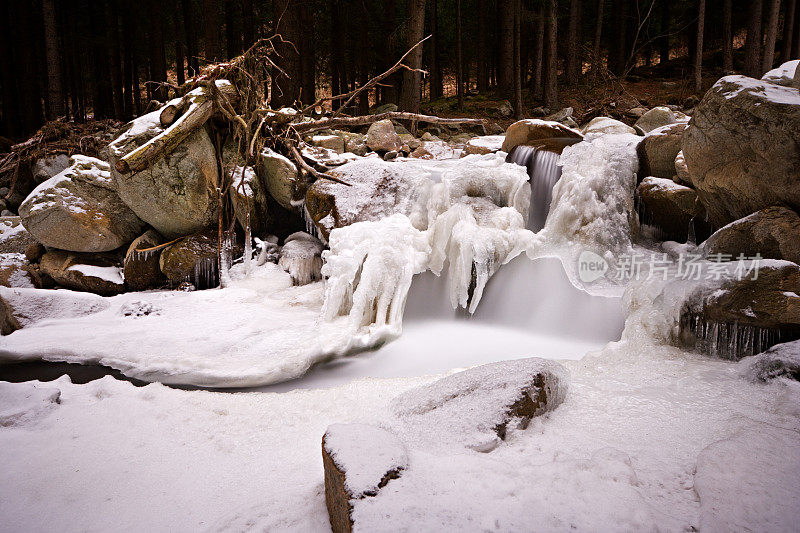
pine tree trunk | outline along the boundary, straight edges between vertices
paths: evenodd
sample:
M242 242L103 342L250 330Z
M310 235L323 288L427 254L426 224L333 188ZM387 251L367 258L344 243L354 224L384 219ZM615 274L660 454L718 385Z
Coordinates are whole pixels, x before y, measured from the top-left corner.
M723 0L723 69L726 73L733 71L733 46L732 23L732 0Z
M332 97L346 92L342 82L341 72L344 62L344 51L343 30L341 20L341 0L335 0L330 4L331 14L331 41L332 47L330 67ZM335 99L332 103L332 109L338 108L343 102Z
M786 59L796 58L800 58L800 3L796 7L794 21L794 25L792 41L792 50L790 56Z
M566 74L566 80L568 85L576 85L579 81L582 69L580 57L582 41L580 33L581 4L581 0L571 0L570 5L570 13L568 31Z
M199 73L198 46L193 13L191 7L190 0L181 0L181 4L183 16L184 32L186 39L187 64L189 76L192 77Z
M438 13L438 0L431 0L430 5L430 22L431 28L430 35L431 35L429 48L430 58L430 77L431 99L440 98L443 94L443 80L442 67L440 61L440 43Z
M507 95L513 93L513 49L514 43L513 10L514 0L498 0L499 34L498 77L498 90Z
M163 12L163 4L161 0L151 0L149 11L151 19L148 29L149 32L148 41L150 53L150 81L159 82L166 82L167 78L166 63L166 53L164 40L163 23L164 19ZM154 99L164 102L167 99L168 91L166 87L159 85L152 85L152 94Z
M762 37L761 33L762 25L762 20L763 0L751 0L748 16L747 36L745 43L745 62L744 69L746 74L753 77L759 77L761 66L761 45Z
M695 93L700 93L702 90L702 67L703 45L704 30L705 10L705 0L698 0L697 17L697 27L695 51L694 64L694 87Z
M241 52L241 32L237 24L241 19L241 14L239 9L240 5L239 0L225 0L224 6L225 14L226 57L231 58L238 56Z
M244 41L244 48L245 50L251 47L255 42L255 25L256 15L254 7L253 0L242 0L242 34Z
M489 70L489 57L487 39L486 40L487 26L486 21L488 17L484 16L487 12L487 7L486 0L477 0L477 12L481 14L477 19L478 28L477 35L477 46L478 52L477 57L478 61L477 82L478 92L484 93L489 91L489 79L490 75Z
M123 69L124 89L123 104L124 114L126 119L130 119L135 113L134 100L134 94L138 88L134 84L134 72L133 74L134 62L133 55L135 51L132 39L134 18L132 14L132 8L128 6L123 6L122 21L122 43L124 52Z
M281 34L286 43L276 43L276 49L282 59L281 66L286 74L274 73L272 80L272 107L292 106L299 99L302 88L303 74L300 52L302 48L301 23L297 6L298 0L274 0L275 15L279 22L274 32Z
M203 0L202 7L204 22L204 35L205 39L204 46L204 59L208 62L212 62L222 59L220 47L220 17L218 0ZM280 2L276 0L275 4L276 8Z
M537 16L536 37L536 41L533 71L533 82L534 98L538 100L542 98L544 90L543 84L544 70L545 27L545 22L546 12L543 6L540 6Z
M408 18L406 28L406 45L408 50L423 38L425 15L425 0L408 0ZM400 106L403 110L414 113L419 113L421 84L421 72L403 71L402 92L400 102ZM411 52L407 58L407 65L413 69L420 69L422 64L422 45Z
M524 118L524 114L522 92L522 78L521 55L521 21L522 13L521 0L514 0L513 19L514 17L514 103L515 117L519 120Z
M456 30L457 52L457 66L456 81L457 87L458 109L463 111L464 101L463 56L462 51L462 32L461 9L461 0L456 0Z
M47 118L51 120L64 114L64 95L61 68L61 47L56 20L54 0L43 0L42 5L46 56L47 76Z
M604 0L597 0L597 11L595 25L595 32L593 45L592 68L593 75L596 77L602 69L601 43L604 11Z
M300 55L301 81L301 97L302 101L310 104L316 100L316 77L314 40L312 37L315 32L313 24L314 19L309 9L310 6L308 2L301 2L299 5L297 24L297 38L299 42Z
M180 10L176 7L173 12L174 28L175 65L177 82L179 86L184 84L186 80L185 72L185 54L184 41L181 30L182 28L180 16Z
M546 4L547 8L547 18L546 23L547 43L545 67L545 76L544 98L546 106L553 110L558 106L557 65L557 0L547 0Z
M113 101L114 117L122 121L125 117L123 89L122 59L119 35L119 12L117 0L111 0L107 12L107 20L106 29L110 46L109 48L111 72L111 80L113 95Z
M784 16L784 26L781 59L782 63L788 61L792 56L793 35L792 31L794 26L795 18L797 15L797 0L787 0L786 5L786 10Z
M778 30L780 14L780 0L771 0L769 6L769 15L767 23L766 40L765 38L762 67L762 72L765 72L773 68L775 48Z

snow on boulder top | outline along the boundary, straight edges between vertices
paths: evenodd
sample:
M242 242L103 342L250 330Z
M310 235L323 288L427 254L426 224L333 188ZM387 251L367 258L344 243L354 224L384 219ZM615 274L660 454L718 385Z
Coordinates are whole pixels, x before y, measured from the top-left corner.
M5 427L23 424L37 418L41 418L45 413L55 407L60 401L60 390L53 387L40 386L29 383L15 384L0 382L0 427Z
M762 76L762 80L784 86L791 87L800 88L800 69L797 67L800 66L800 59L796 59L784 63L778 67L769 71Z
M505 436L510 422L517 418L523 428L532 417L556 408L565 399L567 388L567 372L559 363L539 358L529 358L484 365L450 375L435 382L403 393L394 400L394 411L404 428L403 434L435 446L462 446L485 452L494 449Z
M800 381L800 340L775 345L763 353L743 359L739 362L739 369L742 376L753 382L764 382L781 377L790 378Z
M514 123L507 130L504 141L502 145L502 151L508 153L517 146L531 144L545 139L554 138L582 138L582 134L578 131L562 124L558 122L538 119L526 119Z
M756 79L741 75L730 75L719 79L710 90L720 94L725 98L729 100L738 97L743 94L746 94L773 104L800 105L800 91L792 87L786 87L762 80Z
M409 466L405 448L395 435L384 429L364 424L351 423L349 424L334 424L328 427L323 438L323 448L335 463L338 469L345 473L345 487L352 498L360 498L367 495L374 495L388 480L386 475L395 475Z

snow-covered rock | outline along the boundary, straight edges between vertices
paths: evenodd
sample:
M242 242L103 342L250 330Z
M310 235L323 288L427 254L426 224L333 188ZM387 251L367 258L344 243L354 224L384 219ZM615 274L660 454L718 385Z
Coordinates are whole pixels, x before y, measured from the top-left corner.
M39 266L42 273L50 277L58 284L64 287L79 291L89 292L106 296L118 294L124 291L124 280L122 270L113 259L100 255L73 253L60 250L50 250L41 258Z
M690 118L682 113L674 111L667 107L663 106L658 106L649 110L640 117L633 126L639 129L644 135L656 129L672 124L680 122L686 123Z
M581 133L574 129L566 126L558 122L536 119L526 119L514 123L507 129L502 146L502 151L508 153L519 145L528 145L533 144L544 139L555 138L582 138Z
M466 142L465 151L468 154L476 154L481 155L496 152L502 149L502 146L505 139L505 135L487 135L472 138Z
M681 149L682 135L688 124L680 122L654 129L647 133L638 146L637 151L640 161L640 171L643 176L652 176L663 178L672 179L676 174L675 160Z
M29 246L37 242L21 223L20 217L16 216L8 216L6 217L0 217L0 253L24 253Z
M377 152L399 151L403 144L399 136L396 132L394 124L389 119L385 119L372 123L367 132L365 142L370 149Z
M11 317L22 327L27 327L46 320L78 318L101 312L109 307L108 300L94 294L62 290L57 291L44 289L14 288L6 288L0 287L0 297L4 302Z
M11 287L41 288L41 280L35 268L28 263L27 259L23 254L11 253L0 253L0 286Z
M217 188L219 184L216 151L206 130L202 127L193 132L170 153L159 158L148 168L134 174L122 174L117 171L115 165L121 158L164 131L159 119L160 111L154 111L128 123L121 135L108 146L112 173L120 198L142 219L167 238L176 238L202 229L217 221L218 197Z
M746 257L753 257L757 254L766 259L782 259L800 264L800 218L795 211L782 206L772 206L730 223L717 231L702 244L701 249L706 255L725 254L734 258L742 254Z
M321 269L323 264L321 255L324 249L323 243L312 235L302 232L297 232L285 238L284 245L280 251L280 258L277 264L291 276L294 285L304 285L322 279Z
M68 168L71 164L69 155L63 154L54 154L37 159L32 166L32 172L34 180L39 184L55 176Z
M217 231L212 228L181 239L162 250L159 257L159 263L161 271L168 280L174 283L180 283L186 280L191 281L198 288L207 288L216 286L218 282L217 265L219 252Z
M800 93L797 89L737 75L722 77L706 94L696 109L691 122L683 137L682 148L692 183L706 208L714 225L719 227L764 208L774 205L785 205L796 210L800 209L800 150L787 148L800 146Z
M345 151L345 141L341 136L332 134L319 134L312 136L310 140L312 145L319 147L330 149L340 154Z
M800 70L798 67L800 64L800 59L794 59L786 62L764 74L761 79L769 82L788 87L800 88Z
M233 204L235 215L242 228L246 228L249 222L252 236L262 236L267 233L269 217L266 190L256 172L252 167L233 166L229 171L231 180L231 199Z
M0 427L8 427L29 424L44 416L59 403L60 395L60 389L28 383L17 385L11 385L10 383L0 382Z
M72 157L72 165L61 173L37 186L20 206L19 211L24 226L37 240L47 246L77 252L98 252L114 250L132 240L141 230L144 224L128 206L121 200L111 176L111 170L108 163L91 157L77 155Z
M673 179L674 180L681 185L692 186L691 178L688 169L682 149L677 154L674 162L675 172Z
M587 124L582 128L582 134L587 140L591 140L599 136L609 134L636 134L636 130L620 121L609 117L595 117Z
M743 359L739 362L739 368L742 375L753 382L764 382L783 377L800 381L800 341L794 341L775 345L763 353Z

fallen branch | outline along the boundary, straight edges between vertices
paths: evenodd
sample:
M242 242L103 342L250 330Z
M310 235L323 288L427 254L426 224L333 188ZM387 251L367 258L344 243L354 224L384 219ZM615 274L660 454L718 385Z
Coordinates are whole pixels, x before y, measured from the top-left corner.
M456 118L444 118L407 112L401 112L388 112L375 115L351 117L333 117L294 124L292 126L294 130L301 134L309 133L335 127L349 127L367 125L385 119L406 120L430 123L443 124L474 124L484 127L483 119Z
M308 173L318 179L325 179L339 183L348 186L351 184L349 183L326 173L322 173L313 168L305 161L300 152L294 144L289 144L288 146L291 153L292 157L299 166Z

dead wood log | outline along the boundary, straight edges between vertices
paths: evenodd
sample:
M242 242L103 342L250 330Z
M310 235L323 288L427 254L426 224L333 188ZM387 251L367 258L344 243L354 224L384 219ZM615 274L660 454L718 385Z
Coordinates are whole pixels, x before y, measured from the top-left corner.
M445 124L475 124L484 127L484 121L480 119L456 118L444 118L433 116L397 111L399 112L388 112L375 115L348 117L333 117L300 123L291 125L295 131L301 134L305 134L326 129L337 127L349 127L367 125L385 119L405 120L430 123Z

